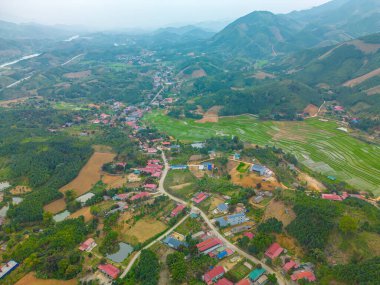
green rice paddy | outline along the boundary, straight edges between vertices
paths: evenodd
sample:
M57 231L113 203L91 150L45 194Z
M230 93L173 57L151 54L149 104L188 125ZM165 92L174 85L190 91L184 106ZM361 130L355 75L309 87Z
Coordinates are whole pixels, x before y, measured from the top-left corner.
M260 145L274 145L296 155L299 161L314 171L326 175L332 175L360 190L371 191L376 195L380 195L380 146L363 142L338 129L338 125L333 121L324 122L317 119L311 119L300 122L282 122L262 121L250 116L243 116L220 119L218 123L208 123L202 124L189 119L177 120L155 111L144 118L147 123L155 126L161 131L178 139L189 142L200 141L213 136L237 136L247 142Z

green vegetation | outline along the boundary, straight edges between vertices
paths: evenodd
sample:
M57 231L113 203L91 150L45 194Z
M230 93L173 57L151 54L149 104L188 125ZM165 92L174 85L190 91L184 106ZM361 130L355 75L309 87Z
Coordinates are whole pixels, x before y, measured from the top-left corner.
M311 119L301 122L280 122L260 121L254 118L247 116L221 119L218 123L199 124L192 120L176 120L158 113L152 113L146 117L145 121L167 134L184 141L201 141L211 137L220 135L237 136L244 141L260 145L273 145L296 156L299 162L316 172L325 175L335 175L340 181L344 181L356 188L371 191L375 194L379 194L378 186L380 182L379 161L375 158L380 155L380 147L376 145L371 145L353 138L348 134L338 130L336 122L322 122L317 119Z

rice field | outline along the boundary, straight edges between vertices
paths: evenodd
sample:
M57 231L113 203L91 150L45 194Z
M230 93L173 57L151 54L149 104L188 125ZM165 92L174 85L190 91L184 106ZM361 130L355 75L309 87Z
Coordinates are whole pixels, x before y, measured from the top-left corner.
M221 118L218 123L206 123L200 124L190 119L180 120L174 119L157 112L146 115L144 120L149 124L153 125L161 131L178 139L188 142L201 141L212 136L237 136L247 142L260 145L275 145L295 155L299 161L311 169L324 175L332 175L360 190L371 191L376 195L380 196L380 146L363 142L338 129L337 123L330 121L324 122L315 118L302 121L287 122L261 121L251 116L244 116Z

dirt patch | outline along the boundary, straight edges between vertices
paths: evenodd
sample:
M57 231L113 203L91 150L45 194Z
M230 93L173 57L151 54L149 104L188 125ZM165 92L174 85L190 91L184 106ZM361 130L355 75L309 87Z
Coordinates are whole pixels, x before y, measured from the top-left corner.
M208 122L215 123L219 121L219 115L218 117L219 112L222 108L222 106L213 106L215 107L211 107L203 116L203 118L195 122L202 123L206 123Z
M301 181L308 183L306 187L310 190L318 191L321 192L327 189L326 188L320 181L319 181L305 173L300 173L298 176L298 180Z
M366 43L360 40L355 40L351 42L350 43L350 44L355 46L358 49L367 54L374 53L376 53L380 48L380 44L374 44Z
M63 76L70 79L79 79L87 77L91 75L91 71L90 70L86 70L86 71L77 72L69 73L65 73Z
M343 86L348 87L354 87L362 83L367 80L376 76L380 75L380 68L377 69L372 71L366 74L348 81L343 84Z
M264 220L266 220L273 217L282 222L284 226L285 227L291 223L296 217L296 215L291 208L291 207L286 206L282 201L278 201L272 200L268 205L265 211L264 216Z
M267 79L268 78L272 79L276 78L276 76L272 74L267 73L262 71L258 72L253 75L253 78L261 80Z
M22 195L28 193L32 191L32 189L26 186L23 186L19 185L17 186L11 190L10 191L11 194L14 195Z
M48 280L40 279L36 278L33 272L30 272L17 282L15 285L75 285L79 282L75 279L69 280L64 280L46 279Z
M369 96L376 95L380 94L380 86L376 86L376 87L371 88L365 91Z
M32 97L20 97L22 98L18 98L9 100L1 100L0 103L0 107L10 107L15 104L23 103ZM41 99L43 98L40 96L35 96L32 98Z
M155 220L141 219L143 220L140 220L134 225L131 228L124 232L125 235L134 237L138 240L137 241L142 243L158 234L166 229L167 227L166 225L159 221Z
M231 175L231 180L234 184L249 188L250 187L255 187L259 182L262 186L261 189L267 191L272 191L276 189L278 187L282 187L282 185L273 177L269 178L261 177L252 172L242 173L241 173L235 168L231 170L229 174ZM267 181L263 181L264 178Z
M303 111L304 114L309 114L310 117L313 117L317 115L318 113L319 108L316 106L312 104L309 104Z
M84 216L85 222L86 222L90 221L93 217L90 211L90 207L84 207L69 216L69 218L73 219L77 218L81 216Z
M180 190L188 186L192 185L192 183L186 183L182 184L170 187L172 190L177 191L175 190Z
M56 214L66 209L66 203L64 199L62 198L63 199L56 200L49 204L44 206L44 211L49 212L53 214Z
M206 74L205 70L201 69L197 69L199 70L194 70L191 75L192 78L195 79L205 77L207 76L207 72Z
M102 152L95 152L86 164L81 170L78 176L72 181L68 184L63 187L58 191L64 193L69 190L74 190L78 197L79 196L87 192L100 180L102 172L101 170L102 166L106 163L112 162L116 155L114 153Z
M114 175L104 174L102 177L102 181L106 184L108 185L107 188L108 189L116 188L120 188L124 186L128 183L128 178L124 175Z
M210 211L214 210L218 205L225 202L225 200L219 197L212 197L210 205Z

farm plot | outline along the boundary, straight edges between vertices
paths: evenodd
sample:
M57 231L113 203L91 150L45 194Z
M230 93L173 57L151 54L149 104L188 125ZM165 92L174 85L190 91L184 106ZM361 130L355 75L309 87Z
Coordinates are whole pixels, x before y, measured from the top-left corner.
M30 272L17 282L16 285L75 285L79 282L78 281L74 279L70 280L65 280L45 279L39 279L36 277L35 276L33 272Z
M260 145L275 145L295 155L299 161L311 169L324 175L335 175L339 180L344 181L360 190L372 191L376 195L380 195L380 146L359 141L348 134L337 130L338 126L335 122L323 122L313 118L302 122L281 122L261 121L249 116L240 116L232 118L221 118L218 123L208 123L200 124L192 120L177 120L166 116L156 111L145 118L146 122L155 126L160 130L185 142L198 141L220 134L239 136L244 141ZM238 132L240 128L244 133Z
M168 227L163 223L154 219L149 219L145 218L140 220L134 225L131 228L123 230L122 234L123 233L127 242L134 244L137 242L142 243L160 233Z

